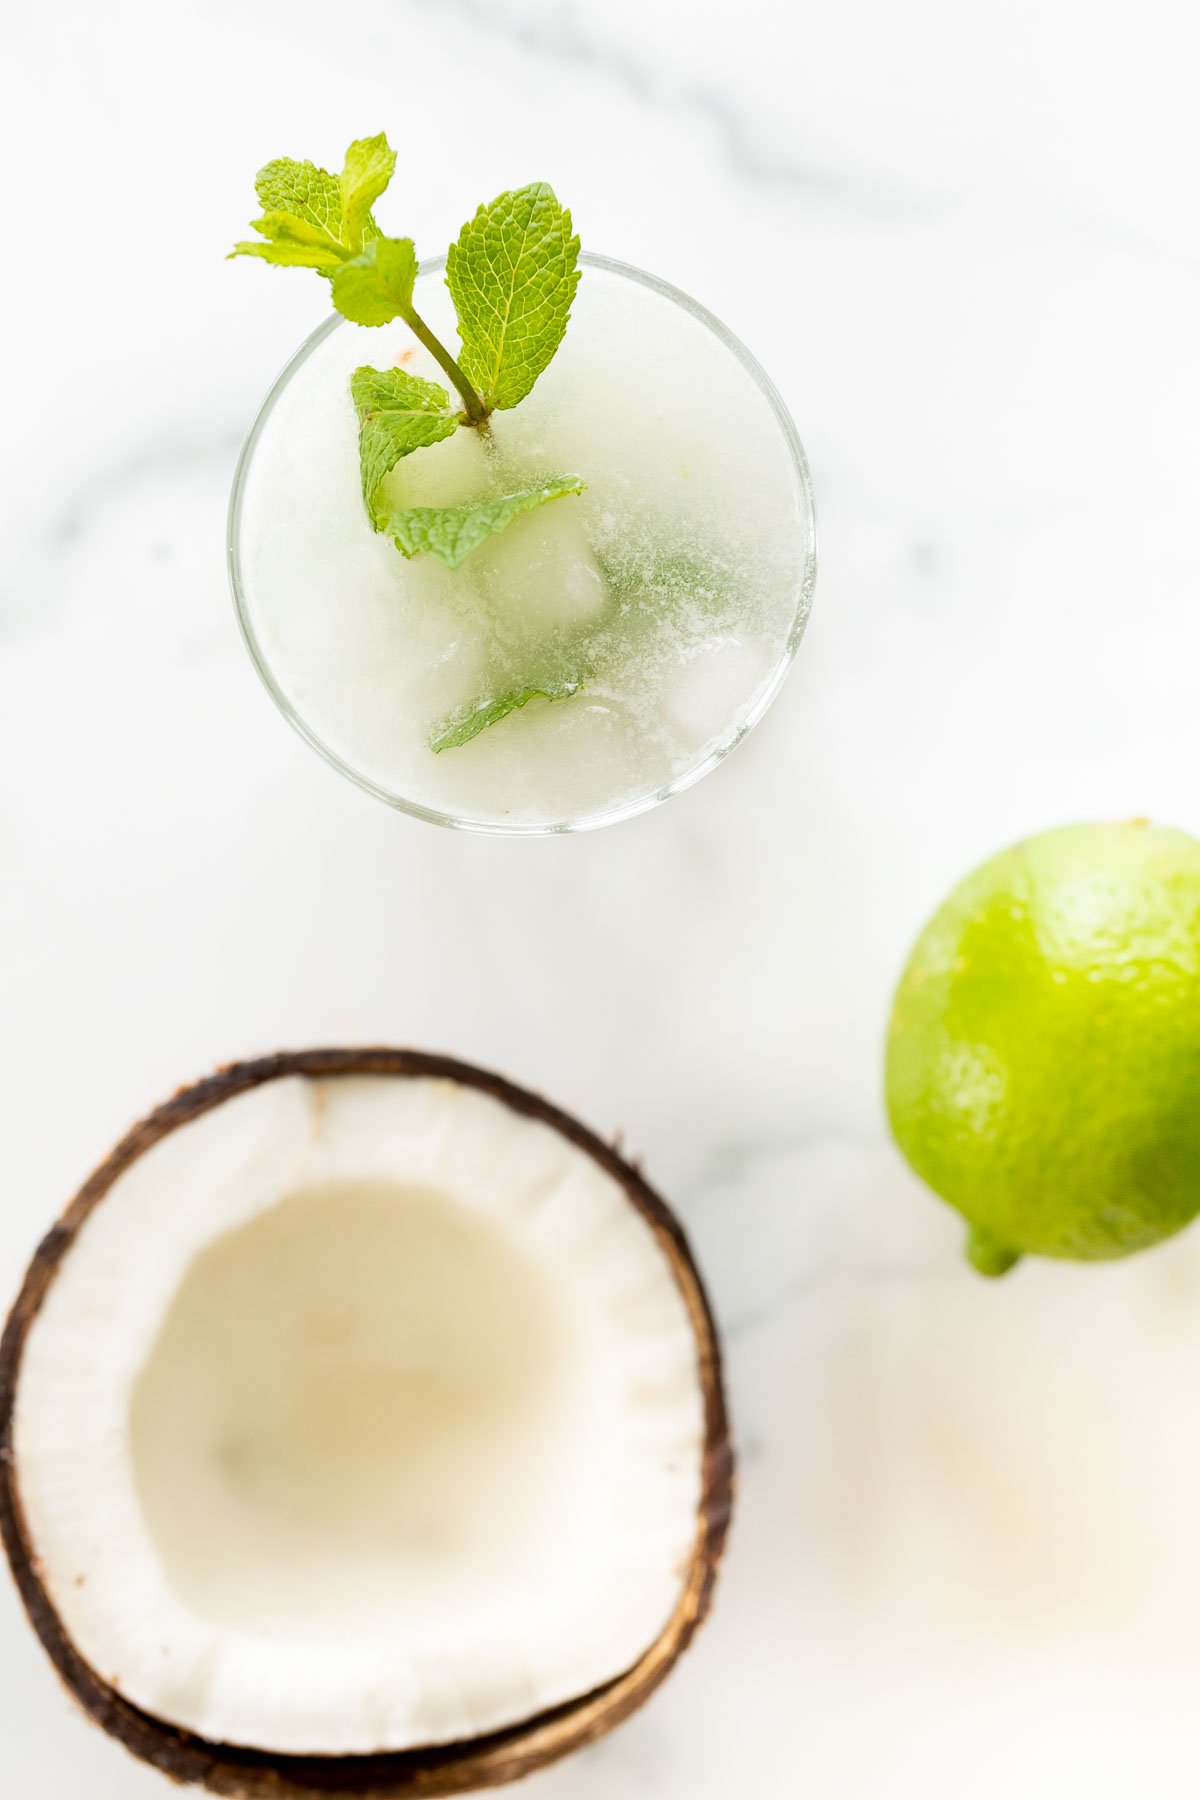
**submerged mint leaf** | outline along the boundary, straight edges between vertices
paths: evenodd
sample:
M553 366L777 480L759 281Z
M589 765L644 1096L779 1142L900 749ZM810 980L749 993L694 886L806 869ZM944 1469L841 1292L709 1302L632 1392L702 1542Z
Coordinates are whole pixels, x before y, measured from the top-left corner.
M511 408L524 399L555 353L564 335L578 280L579 239L571 234L571 218L546 183L537 183L503 194L479 210L448 251L446 277L457 311L462 348L460 363L472 385L481 392L488 407Z
M384 135L357 141L350 146L340 178L308 161L278 158L259 171L254 187L265 213L252 225L268 242L243 241L236 244L231 255L255 255L273 263L311 267L327 275L361 252L365 243L379 236L370 208L389 182L396 160Z
M338 179L341 202L341 242L352 250L359 250L366 241L377 235L378 230L371 214L371 207L387 188L395 168L396 154L391 150L385 134L381 133L374 137L357 140L347 148L342 174Z
M540 698L551 702L567 698L580 691L584 680L580 678L515 688L498 697L489 700L442 723L430 740L430 747L436 753L465 745L489 727L533 700Z
M519 516L557 498L582 492L586 484L581 477L569 475L498 497L451 507L414 507L390 512L378 528L390 535L407 558L428 552L451 569L456 568L490 536L502 531Z
M335 307L349 320L362 326L380 326L410 309L418 265L412 240L377 236L368 243L359 255L339 266L333 275L332 294Z
M355 370L351 380L351 395L359 421L359 447L363 495L372 524L379 530L384 516L379 494L380 483L403 456L452 435L458 427L458 415L452 408L445 388L397 369L382 371L364 365Z

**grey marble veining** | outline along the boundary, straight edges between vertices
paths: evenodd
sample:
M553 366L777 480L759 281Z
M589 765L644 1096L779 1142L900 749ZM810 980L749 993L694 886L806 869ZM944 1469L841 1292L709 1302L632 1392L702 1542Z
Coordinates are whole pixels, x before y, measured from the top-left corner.
M122 459L87 471L76 487L58 496L56 510L32 540L27 554L10 574L8 590L0 589L0 641L28 631L42 632L52 629L58 618L57 594L67 560L77 548L84 547L95 518L126 502L144 483L181 480L216 472L222 478L238 454L244 433L231 431L196 439L175 435L138 446ZM154 534L164 547L170 531L170 521L161 522Z
M418 0L425 10L436 8L441 18L456 14L471 28L499 33L529 53L612 80L639 102L694 114L712 129L729 169L739 179L814 196L827 196L885 211L892 202L881 192L865 191L834 172L806 164L766 148L751 114L729 94L714 86L673 85L668 69L656 68L635 53L583 28L577 11L566 7L511 13L487 0Z

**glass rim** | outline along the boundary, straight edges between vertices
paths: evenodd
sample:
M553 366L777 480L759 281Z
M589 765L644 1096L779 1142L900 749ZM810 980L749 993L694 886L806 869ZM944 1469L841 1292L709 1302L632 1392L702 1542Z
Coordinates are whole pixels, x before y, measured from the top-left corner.
M596 813L544 823L508 822L465 817L400 796L355 767L321 738L285 692L262 650L249 613L240 550L242 511L249 468L264 428L291 379L332 332L349 322L335 311L302 341L271 384L255 415L236 464L227 517L227 567L239 630L253 665L280 712L301 738L338 772L396 811L450 829L501 837L541 837L587 831L637 817L690 788L726 758L759 723L777 695L793 663L808 620L817 572L817 537L815 503L807 458L797 428L778 390L758 359L716 315L678 287L633 265L595 252L580 252L580 264L632 281L673 303L710 330L745 369L766 399L788 449L803 508L802 566L789 636L767 682L734 733L683 773L638 798ZM445 254L423 259L419 275L442 273L447 264Z

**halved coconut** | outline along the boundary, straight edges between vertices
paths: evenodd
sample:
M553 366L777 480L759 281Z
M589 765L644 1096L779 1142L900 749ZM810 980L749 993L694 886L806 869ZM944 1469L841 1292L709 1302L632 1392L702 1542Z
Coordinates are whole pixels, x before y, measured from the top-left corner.
M233 1796L447 1794L510 1780L601 1734L639 1705L671 1667L706 1610L730 1510L731 1463L714 1327L680 1228L635 1171L576 1122L495 1076L441 1059L390 1050L312 1051L237 1066L182 1093L136 1128L90 1180L36 1255L0 1348L0 1529L34 1627L69 1686L101 1725L172 1776Z

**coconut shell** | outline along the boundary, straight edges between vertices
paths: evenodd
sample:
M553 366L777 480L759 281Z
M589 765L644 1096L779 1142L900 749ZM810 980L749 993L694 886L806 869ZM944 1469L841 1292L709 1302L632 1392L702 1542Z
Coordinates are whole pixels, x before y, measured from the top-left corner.
M67 1688L93 1720L137 1757L181 1784L194 1784L232 1800L319 1800L332 1794L378 1800L458 1794L513 1782L600 1738L639 1708L667 1676L708 1611L733 1505L733 1462L716 1329L706 1295L685 1237L671 1211L627 1161L577 1121L542 1099L494 1074L444 1057L388 1048L350 1048L289 1052L232 1065L180 1092L133 1128L84 1185L35 1253L0 1343L0 1535L31 1623ZM24 1517L13 1447L13 1412L24 1344L47 1292L81 1225L124 1171L165 1135L242 1092L291 1074L326 1079L349 1075L438 1078L478 1089L520 1114L539 1120L566 1137L617 1182L654 1233L682 1291L695 1336L705 1418L702 1489L692 1554L679 1604L656 1642L629 1671L603 1687L499 1732L426 1749L348 1756L285 1756L206 1741L133 1706L87 1664L71 1642L47 1593Z

